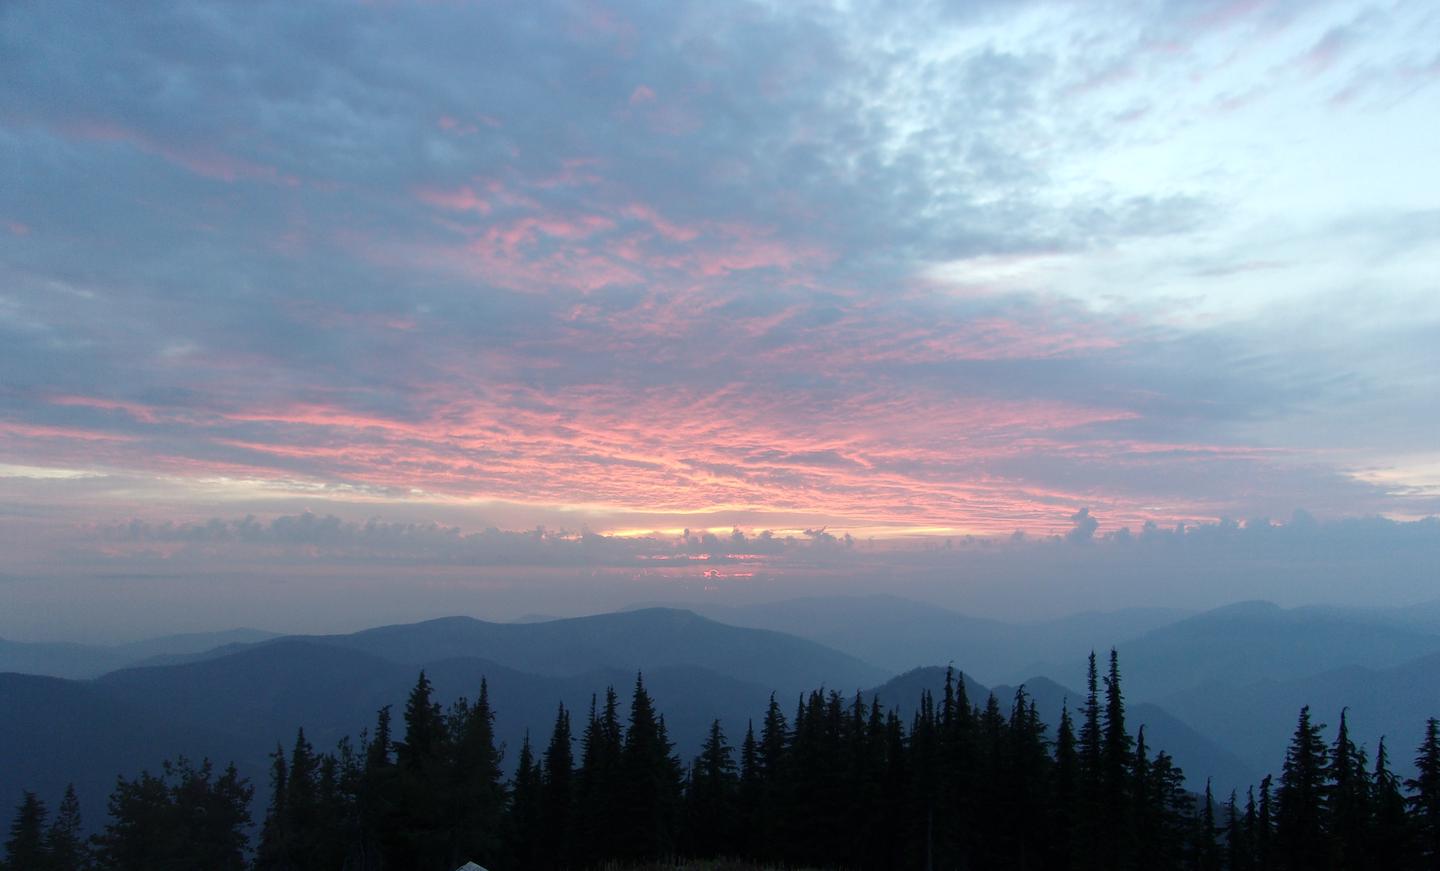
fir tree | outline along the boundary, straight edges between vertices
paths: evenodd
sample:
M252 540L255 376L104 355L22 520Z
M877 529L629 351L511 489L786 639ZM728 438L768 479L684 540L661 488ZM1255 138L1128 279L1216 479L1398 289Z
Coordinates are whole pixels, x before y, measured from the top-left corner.
M144 772L135 780L120 778L109 802L110 819L103 834L96 839L98 863L115 871L146 871L163 868L203 868L218 871L240 871L245 868L246 832L250 824L249 805L253 791L232 765L217 777L208 759L196 767L183 757L164 764L161 778Z
M17 871L30 868L43 869L48 866L50 855L46 845L45 835L48 812L43 802L32 792L24 791L9 830L9 836L5 844L8 868Z
M747 721L746 734L741 746L739 766L738 801L740 828L739 855L760 856L765 855L766 847L763 828L768 821L764 816L764 796L766 788L761 767L759 744L754 731L753 721Z
M1406 802L1402 793L1400 779L1390 770L1387 750L1383 736L1378 743L1374 769L1371 779L1371 804L1374 816L1370 835L1369 850L1375 868L1387 871L1406 867L1408 858L1413 851L1413 840L1410 822L1406 815Z
M563 867L570 862L575 793L573 747L569 713L562 703L558 708L549 743L546 748L543 763L540 827L540 867Z
M1326 780L1328 768L1328 753L1320 735L1324 725L1312 724L1307 705L1301 709L1296 729L1287 753L1277 797L1276 839L1281 867L1303 871L1322 867L1327 864L1329 849L1326 826L1327 811Z
M488 682L482 677L479 695L474 705L458 702L451 723L452 746L443 789L448 799L444 810L448 821L447 837L449 848L447 863L452 868L471 860L493 865L501 845L501 821L506 799L501 768L501 752L494 742L494 715L489 703Z
M1111 868L1127 867L1131 862L1133 854L1134 826L1130 813L1130 766L1133 754L1133 742L1126 728L1123 695L1121 688L1117 651L1111 648L1108 672L1104 680L1105 694L1104 729L1102 738L1100 780L1103 842L1106 846L1107 866Z
M607 687L604 708L598 712L593 696L588 723L583 736L576 818L580 825L576 842L592 855L619 856L624 835L622 831L625 809L617 802L622 786L621 760L623 736L618 713L618 700L613 687Z
M737 837L739 780L731 748L727 742L720 721L715 719L700 752L691 766L686 793L685 847L689 855L710 858L726 855L732 851Z
M1066 867L1075 835L1075 814L1079 785L1079 760L1072 719L1067 704L1063 703L1055 742L1054 789L1055 827L1056 836L1053 840L1050 852L1050 863L1052 867ZM1144 750L1142 743L1137 750L1143 754Z
M47 833L46 846L52 868L58 871L82 871L90 867L88 845L82 836L83 830L79 802L73 784L68 784Z
M276 749L271 754L271 797L262 826L254 864L255 871L282 871L291 867L290 860L289 814L287 808L288 793L288 767L283 747L277 744Z
M1258 813L1253 838L1257 868L1270 869L1278 867L1274 834L1275 816L1271 777L1268 775L1261 780Z
M1440 863L1440 720L1431 717L1427 722L1425 736L1415 759L1416 777L1406 780L1406 786L1413 792L1408 801L1420 854L1433 868Z
M1227 871L1250 871L1252 864L1252 858L1248 835L1248 818L1253 817L1253 793L1250 801L1249 814L1242 816L1237 800L1237 794L1233 789L1225 806L1225 822L1224 826L1226 865Z
M523 740L511 789L510 813L511 859L519 868L543 868L542 798L544 790L544 780L540 765L536 763L527 729Z
M1350 737L1346 710L1342 709L1337 735L1330 756L1328 792L1330 823L1337 864L1345 868L1358 868L1367 864L1370 853L1371 792L1365 756Z
M664 726L644 685L643 676L637 675L621 757L620 790L622 854L633 859L654 859L671 854L675 847L677 802L680 796L679 765L673 758Z
M1102 736L1099 697L1099 680L1095 653L1092 649L1089 655L1087 674L1087 692L1078 739L1080 772L1075 845L1075 867L1087 871L1097 871L1105 864L1100 852L1103 843L1102 824Z
M1195 845L1194 849L1195 865L1199 871L1220 871L1221 865L1220 851L1216 839L1217 830L1214 809L1214 800L1210 779L1207 778L1205 791L1201 800L1201 806L1196 822ZM1233 804L1230 812L1233 819Z
M441 707L433 698L433 687L423 669L407 700L404 712L405 738L396 744L396 802L391 805L390 833L385 849L386 865L404 864L426 871L440 868L449 862L455 847L454 819L450 802L449 775L450 740L449 725Z

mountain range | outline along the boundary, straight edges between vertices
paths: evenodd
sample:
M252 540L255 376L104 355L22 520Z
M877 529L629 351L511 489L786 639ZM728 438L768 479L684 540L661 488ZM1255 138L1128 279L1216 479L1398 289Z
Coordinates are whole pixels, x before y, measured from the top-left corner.
M624 706L641 670L684 759L694 753L712 717L721 719L734 746L775 691L789 714L799 693L823 686L849 695L862 688L909 716L922 688L939 693L946 662L965 672L971 701L982 704L992 687L1004 712L1022 680L1053 735L1062 703L1079 709L1086 652L1118 648L1131 728L1145 725L1148 745L1171 752L1197 790L1211 777L1218 791L1243 788L1279 768L1300 705L1311 704L1317 720L1335 725L1347 705L1352 733L1371 750L1384 733L1398 770L1407 771L1426 718L1440 713L1440 637L1427 613L1301 608L1248 602L1199 614L1143 610L1086 614L1044 623L1007 625L889 596L813 598L739 608L706 607L708 617L677 608L644 608L588 617L501 623L454 617L338 635L272 637L253 630L165 639L117 648L21 644L33 664L84 678L0 673L0 798L30 787L51 800L74 780L92 824L100 821L116 774L134 774L176 754L235 761L264 793L268 753L293 741L297 726L322 750L372 725L380 706L401 706L423 667L442 702L476 694L484 677L497 715L496 729L512 763L527 732L537 744L547 740L560 701L572 710L578 733L593 696L614 685ZM108 656L131 664L96 677Z

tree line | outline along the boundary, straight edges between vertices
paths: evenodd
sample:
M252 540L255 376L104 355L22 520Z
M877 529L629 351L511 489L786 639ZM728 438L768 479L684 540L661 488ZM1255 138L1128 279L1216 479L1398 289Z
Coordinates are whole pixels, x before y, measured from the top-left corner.
M403 737L395 734L390 706L379 711L373 728L318 753L300 730L292 746L272 754L268 806L252 853L248 840L252 787L234 770L177 760L154 775L118 779L103 832L84 840L74 790L67 791L52 820L40 799L26 792L10 827L5 871L199 869L274 871L450 871L470 859L492 868L558 869L681 858L731 858L767 865L847 868L1190 869L1201 871L1440 868L1440 721L1429 719L1412 780L1394 775L1383 739L1372 763L1350 737L1345 711L1332 743L1303 708L1278 779L1267 778L1241 796L1192 795L1172 758L1147 746L1143 725L1133 736L1127 727L1117 655L1102 677L1091 654L1086 697L1073 715L1066 707L1052 737L1023 686L1004 707L994 695L972 705L963 678L948 670L939 699L925 691L908 723L876 699L817 690L801 697L789 716L774 697L734 748L718 719L688 766L676 756L664 722L639 675L625 715L613 687L592 701L577 730L562 703L544 746L524 738L512 777L505 779L485 680L476 699L441 708L423 671L403 707Z

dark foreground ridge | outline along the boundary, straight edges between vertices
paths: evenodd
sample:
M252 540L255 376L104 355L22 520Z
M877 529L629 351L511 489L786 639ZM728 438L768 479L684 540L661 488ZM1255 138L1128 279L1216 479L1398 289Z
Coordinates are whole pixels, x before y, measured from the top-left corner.
M578 868L724 859L714 867L1122 869L1421 869L1440 861L1440 723L1431 718L1416 760L1418 776L1403 783L1393 774L1383 741L1372 766L1351 739L1343 712L1332 744L1303 708L1281 774L1224 801L1184 790L1183 774L1164 751L1151 753L1142 727L1133 739L1128 730L1117 655L1112 651L1105 676L1090 657L1086 698L1075 713L1063 708L1053 738L1025 687L1016 688L1005 712L994 694L972 705L964 677L948 671L939 697L924 689L909 720L858 692L852 700L822 689L805 694L789 718L775 698L747 730L736 753L716 719L698 756L687 766L674 754L666 724L638 675L626 718L613 688L594 700L578 729L562 703L544 745L522 742L514 775L506 782L485 679L476 698L441 708L423 671L403 706L403 737L396 736L389 705L378 712L374 727L319 754L300 730L292 747L273 752L269 804L254 846L249 805L255 789L234 770L179 758L157 774L118 780L103 832L85 840L76 795L68 790L52 819L34 793L25 793L10 827L4 871L189 868L271 871L449 871L472 859L492 869Z

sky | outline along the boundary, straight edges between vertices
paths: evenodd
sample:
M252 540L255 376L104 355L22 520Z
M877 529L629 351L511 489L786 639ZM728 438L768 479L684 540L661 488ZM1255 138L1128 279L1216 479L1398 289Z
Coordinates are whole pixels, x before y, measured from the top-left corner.
M0 636L52 639L252 623L352 625L454 610L564 612L708 590L870 590L902 584L974 612L1022 613L1066 566L1094 564L1093 581L1045 603L1052 608L1144 602L1201 606L1256 590L1276 599L1408 602L1439 594L1440 369L1440 10L1433 3L1192 0L1137 2L413 2L409 0L110 4L17 0L0 5L0 539Z

